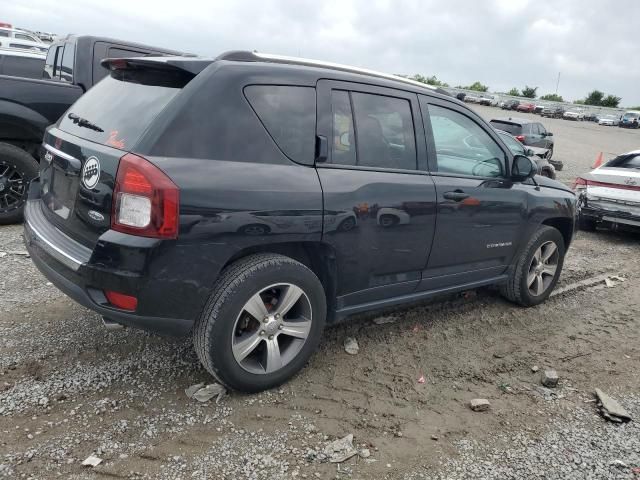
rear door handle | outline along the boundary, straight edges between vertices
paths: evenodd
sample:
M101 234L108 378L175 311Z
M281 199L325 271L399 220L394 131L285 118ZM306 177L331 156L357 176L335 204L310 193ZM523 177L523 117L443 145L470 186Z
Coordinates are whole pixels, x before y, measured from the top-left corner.
M443 195L444 198L448 200L459 201L461 201L469 197L471 195L464 193L464 192L460 190L455 190L457 191L445 192Z

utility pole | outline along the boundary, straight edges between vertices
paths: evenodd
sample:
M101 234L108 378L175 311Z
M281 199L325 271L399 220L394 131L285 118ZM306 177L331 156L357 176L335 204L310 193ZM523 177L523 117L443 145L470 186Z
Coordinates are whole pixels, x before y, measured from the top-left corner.
M556 86L556 90L555 93L557 96L558 92L559 84L560 80L560 76L561 72L559 70L558 74Z

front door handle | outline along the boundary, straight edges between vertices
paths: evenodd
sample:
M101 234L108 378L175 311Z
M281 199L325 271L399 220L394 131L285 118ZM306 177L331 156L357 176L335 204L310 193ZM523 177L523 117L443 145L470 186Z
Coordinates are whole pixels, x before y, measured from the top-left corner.
M455 190L457 191L445 192L443 195L444 198L448 200L452 200L458 202L463 200L469 197L471 195L464 193L464 192L460 190Z

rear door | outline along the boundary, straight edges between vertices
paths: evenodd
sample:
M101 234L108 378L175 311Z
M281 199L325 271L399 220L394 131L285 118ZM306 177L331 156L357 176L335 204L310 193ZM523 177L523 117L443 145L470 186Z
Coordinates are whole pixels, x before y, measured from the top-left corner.
M88 246L93 246L98 237L110 227L111 219L112 193L120 158L135 147L137 141L157 116L179 92L186 82L179 74L174 72L136 70L118 72L101 82L80 98L62 117L56 125L49 127L44 137L41 167L41 196L44 206L45 215L64 232Z
M547 144L547 139L542 134L543 129L541 124L537 123L528 124L532 132L527 136L527 145L543 148L546 148Z
M527 215L527 191L516 187L508 178L508 162L511 156L498 140L496 133L468 111L452 103L421 96L420 103L428 138L430 169L436 186L437 198L437 217L435 235L431 253L419 289L428 290L490 279L503 273L516 252Z
M353 83L323 80L318 83L318 134L322 145L325 140L328 145L327 155L316 164L324 195L323 240L335 248L338 270L338 309L347 310L352 306L414 292L431 247L435 222L435 190L433 182L426 171L426 148L422 124L416 95L403 91Z

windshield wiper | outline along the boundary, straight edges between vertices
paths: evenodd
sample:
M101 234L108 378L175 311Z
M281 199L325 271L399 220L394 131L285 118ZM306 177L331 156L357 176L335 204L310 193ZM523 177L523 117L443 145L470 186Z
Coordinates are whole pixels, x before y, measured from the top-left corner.
M85 119L73 113L69 113L68 118L73 121L73 123L78 125L79 127L83 127L91 129L98 132L104 132L104 130L96 125Z

